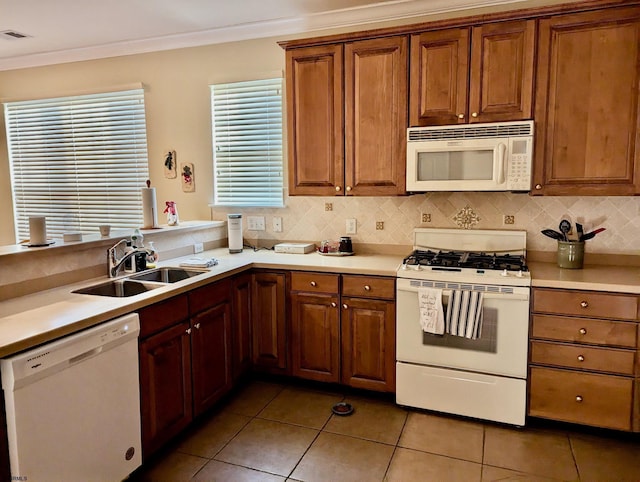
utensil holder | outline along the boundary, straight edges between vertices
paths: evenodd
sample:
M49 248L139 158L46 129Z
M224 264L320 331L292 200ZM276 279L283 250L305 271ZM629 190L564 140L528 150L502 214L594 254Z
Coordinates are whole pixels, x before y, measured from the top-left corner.
M577 269L581 269L583 266L585 241L558 241L557 259L557 263L560 268Z

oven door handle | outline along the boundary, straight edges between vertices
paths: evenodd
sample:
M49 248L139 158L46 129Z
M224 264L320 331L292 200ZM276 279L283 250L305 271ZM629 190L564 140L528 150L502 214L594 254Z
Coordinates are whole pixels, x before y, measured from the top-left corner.
M482 292L484 300L493 299L498 299L506 301L529 301L529 293L500 293L486 292ZM401 287L403 288L398 288L398 292L412 292L417 293L419 288L409 287ZM442 292L443 298L447 297L448 298L451 294L452 290L447 289L443 289Z

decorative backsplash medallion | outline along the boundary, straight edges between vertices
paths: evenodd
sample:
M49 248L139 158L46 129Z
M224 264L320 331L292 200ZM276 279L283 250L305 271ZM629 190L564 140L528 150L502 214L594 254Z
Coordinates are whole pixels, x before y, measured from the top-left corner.
M467 205L457 213L453 218L458 227L465 229L470 229L474 226L479 223L480 219L470 206Z

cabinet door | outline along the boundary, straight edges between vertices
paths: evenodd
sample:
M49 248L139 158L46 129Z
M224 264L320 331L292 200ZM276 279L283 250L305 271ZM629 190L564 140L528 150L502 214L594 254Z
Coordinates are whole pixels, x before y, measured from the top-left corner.
M467 92L469 65L469 28L457 28L411 35L410 80L410 126L442 125L468 122L466 117L467 107Z
M291 293L292 374L298 377L327 382L340 382L340 346L338 296L330 295L303 293Z
M142 418L142 439L143 455L145 459L189 424L193 418L192 403L191 362L189 324L185 321L163 331L141 342L139 347L140 355L141 400Z
M342 383L358 388L391 392L395 391L395 303L390 301L382 301L354 298L342 298L342 304Z
M558 16L540 20L538 45L539 49L536 88L536 139L533 194L568 195L631 195L640 193L640 161L638 152L639 128L640 8L634 7Z
M515 121L532 118L533 82L535 44L535 20L487 24L473 28L472 33L471 67L469 89L469 122Z
M249 274L243 274L233 279L232 333L232 370L233 378L236 379L249 372L251 365L251 324L252 276Z
M407 66L407 36L362 41L345 44L345 139L346 143L345 160L345 195L396 195L405 193L406 144L408 71Z
M329 195L342 194L344 187L344 160L343 93L342 83L343 73L342 44L288 50L286 54L287 108L289 172L289 195Z
M252 328L252 358L255 369L275 373L287 373L287 359L285 293L285 273L254 273L253 293Z
M231 307L229 302L224 302L193 317L191 323L191 328L194 416L199 415L209 408L226 393L230 390L232 384L231 377Z

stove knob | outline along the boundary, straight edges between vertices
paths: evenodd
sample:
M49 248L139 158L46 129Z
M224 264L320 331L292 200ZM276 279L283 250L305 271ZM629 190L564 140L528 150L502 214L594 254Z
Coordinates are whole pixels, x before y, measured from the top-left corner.
M403 263L401 269L403 270L407 270L407 266L406 263Z
M523 277L523 273L522 270L519 270L516 275L516 277L522 278Z
M507 269L504 269L501 274L501 276L506 277L508 276L508 272Z

